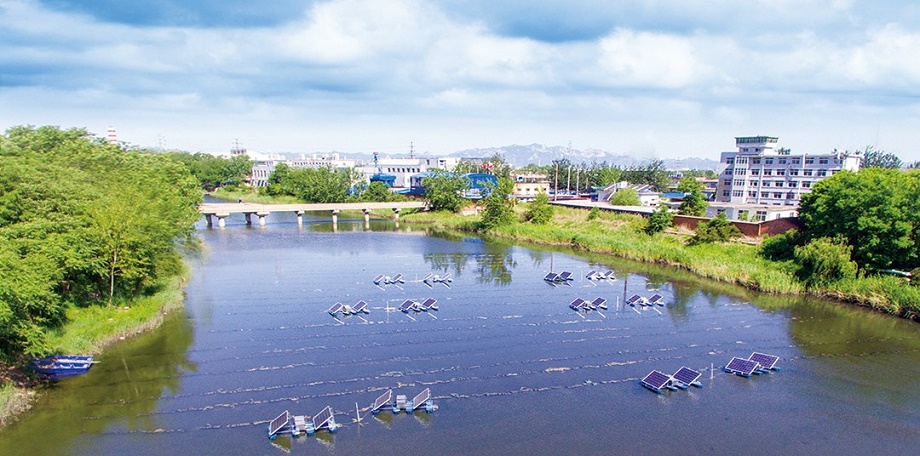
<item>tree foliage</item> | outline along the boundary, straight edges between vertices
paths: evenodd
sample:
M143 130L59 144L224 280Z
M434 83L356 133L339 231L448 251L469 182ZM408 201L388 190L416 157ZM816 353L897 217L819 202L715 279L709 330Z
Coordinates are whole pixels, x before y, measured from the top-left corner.
M661 204L649 217L645 230L646 234L653 235L662 232L671 226L673 222L673 215L665 204Z
M621 172L620 178L632 184L646 184L651 185L658 191L665 191L670 184L669 174L662 160L656 160L644 165L630 168Z
M193 222L200 217L197 207L202 197L197 182L183 165L163 155L137 150L125 150L95 139L84 130L26 126L8 129L0 151L0 302L0 355L9 359L24 355L37 355L45 352L44 333L64 321L67 305L84 306L107 303L115 299L125 302L152 289L159 280L180 270L182 261L176 250L177 242L190 240Z
M347 201L351 187L362 178L355 169L339 170L326 166L315 168L292 168L282 163L277 165L269 177L266 192L272 196L284 195L293 196L307 203L323 203L342 202Z
M230 158L226 158L203 153L190 154L179 152L171 152L166 155L172 159L183 164L199 182L200 186L207 191L212 191L219 187L235 187L242 184L252 168L252 163L247 156L237 156Z
M686 177L682 179L677 188L678 192L686 193L678 209L680 213L693 216L701 217L705 215L708 204L703 193L704 187L703 183L694 178L688 178Z
M857 277L857 264L851 260L852 247L848 245L842 236L832 238L824 237L812 240L803 246L795 247L794 258L799 268L796 275L808 286L825 285L845 279Z
M359 198L360 201L373 202L385 202L406 200L404 196L392 192L388 186L382 182L376 181L378 182L371 182L361 194Z
M874 149L873 146L866 146L862 153L860 168L864 169L871 168L900 169L903 165L901 159L894 154L884 152L886 151Z
M536 195L534 199L529 205L525 213L525 219L534 224L547 224L553 217L555 208L549 202L549 198L546 193L542 191Z
M486 230L512 223L515 219L515 214L512 207L512 201L509 197L511 188L513 188L513 182L505 178L500 178L498 185L488 196L483 199L485 209L482 214L481 227Z
M609 202L611 205L620 206L641 206L641 202L637 190L633 188L625 188L617 191L610 197Z
M444 210L452 212L458 212L468 203L463 197L463 192L469 188L470 182L459 174L442 171L436 171L433 176L425 178L422 183L425 187L425 196L428 201L430 209L434 211Z
M689 242L690 245L695 245L707 243L726 242L734 238L740 237L742 234L727 218L724 213L719 213L718 216L706 222L702 223L697 227L695 235Z
M760 249L760 255L765 258L774 261L785 261L793 259L795 255L795 249L804 244L804 238L798 230L793 229L780 234L765 237L762 242Z
M920 173L878 168L868 168L856 173L845 171L836 174L815 184L811 193L803 195L799 212L808 240L829 237L843 236L849 246L853 247L852 258L858 265L872 269L910 269L920 265L920 211L917 206L920 199Z

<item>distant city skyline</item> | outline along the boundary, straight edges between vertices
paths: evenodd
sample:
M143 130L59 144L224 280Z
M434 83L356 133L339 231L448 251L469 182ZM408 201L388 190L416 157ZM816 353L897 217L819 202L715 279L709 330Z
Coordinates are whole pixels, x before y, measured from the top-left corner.
M873 146L911 162L920 160L920 5L908 0L861 2L849 0L664 0L641 2L439 0L330 1L280 0L263 4L238 0L161 0L130 2L115 0L0 0L0 130L22 124L82 127L104 138L108 126L116 127L119 139L138 146L218 153L228 151L235 143L259 153L361 153L408 154L410 141L419 155L442 155L468 149L536 144L598 150L644 158L718 158L721 152L734 150L734 136L770 135L797 153L815 154Z

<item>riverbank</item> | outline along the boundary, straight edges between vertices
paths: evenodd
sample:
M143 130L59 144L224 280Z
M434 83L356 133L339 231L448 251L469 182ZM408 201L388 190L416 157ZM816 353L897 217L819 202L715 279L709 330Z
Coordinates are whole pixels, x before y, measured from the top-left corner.
M759 246L740 242L720 244L685 245L692 232L673 229L652 237L642 231L648 221L640 216L601 211L596 219L588 220L588 210L556 207L553 220L544 226L518 222L492 229L488 234L495 237L541 245L570 247L581 251L607 255L683 269L708 279L736 284L761 292L794 295L808 294L831 298L850 304L872 308L877 311L920 322L920 287L911 286L899 277L877 276L842 281L825 287L808 289L794 276L795 266L792 262L777 262L766 260L759 255ZM428 224L438 229L474 231L479 218L447 213L419 213L403 217L407 222ZM519 205L516 209L520 214L526 205Z
M157 328L169 313L182 308L184 300L184 287L190 277L190 273L187 269L181 275L165 280L157 293L137 299L128 305L117 305L80 308L72 307L67 310L67 323L61 328L48 335L48 345L57 353L99 354L108 346L131 337ZM35 380L21 368L0 365L0 429L7 424L19 414L28 410L32 402L40 392L43 382Z

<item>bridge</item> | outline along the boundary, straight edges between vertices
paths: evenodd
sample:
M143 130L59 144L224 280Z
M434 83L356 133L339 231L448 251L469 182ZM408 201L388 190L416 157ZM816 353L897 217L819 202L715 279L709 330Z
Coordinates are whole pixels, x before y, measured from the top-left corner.
M265 204L243 203L204 203L199 206L199 210L206 218L208 227L213 227L213 217L218 218L218 226L222 229L225 225L224 219L234 213L240 213L244 214L247 224L252 224L252 216L256 215L259 219L260 226L265 226L265 217L274 212L294 212L297 216L297 225L303 225L303 213L308 212L331 212L333 225L337 224L337 215L344 210L361 210L364 214L365 223L368 223L370 214L374 210L384 210L389 209L393 211L397 220L402 209L418 208L427 209L427 203L423 201L409 201L407 202L375 202L353 203L324 203L302 204Z

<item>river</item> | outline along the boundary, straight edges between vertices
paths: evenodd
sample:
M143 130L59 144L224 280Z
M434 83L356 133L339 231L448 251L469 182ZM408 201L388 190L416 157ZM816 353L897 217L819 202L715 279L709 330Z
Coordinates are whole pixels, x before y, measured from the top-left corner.
M199 227L206 253L193 261L184 312L175 313L160 329L112 347L85 376L58 382L27 415L0 433L0 454L410 454L913 454L920 446L920 325L822 300L763 295L645 264L426 233L422 228L373 220L367 230L362 219L342 216L334 233L328 216L308 216L300 229L291 217L272 214L265 227L247 227L241 217L230 217L224 230ZM315 436L267 438L267 422L284 411L311 416L331 405L338 432L319 431ZM410 397L429 387L438 409L433 412L363 414L357 424L355 407L364 408L388 388ZM701 386L658 395L640 386L640 379L654 369L672 374L683 365L702 372ZM733 356L747 357L754 351L780 356L779 371L746 379L720 370ZM325 311L336 302L350 303L368 301L369 315L333 318ZM439 310L406 314L392 310L406 299L419 300L437 298ZM585 313L569 310L568 303L577 298L606 298L610 309ZM665 306L634 308L623 304L625 296L655 294L665 296ZM573 271L575 279L567 285L550 286L541 279L549 271ZM584 277L592 269L614 269L616 281L593 281ZM400 273L407 277L404 284L375 286L373 277ZM453 275L450 286L419 281L429 273Z

